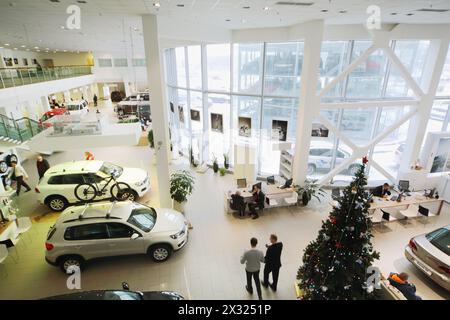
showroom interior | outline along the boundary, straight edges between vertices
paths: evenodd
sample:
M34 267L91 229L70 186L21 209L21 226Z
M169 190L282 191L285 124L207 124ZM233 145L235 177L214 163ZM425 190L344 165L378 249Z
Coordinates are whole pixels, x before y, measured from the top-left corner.
M85 0L12 0L0 2L0 249L0 299L38 299L94 290L122 290L147 299L145 292L158 292L164 299L215 300L257 300L333 299L450 300L450 2L439 0L406 1L268 0ZM249 263L244 252L256 252L249 242L254 237L265 258L258 262L257 282L249 286ZM375 267L379 285L371 286L357 276L346 278L344 265L367 278L369 269ZM277 243L282 243L281 266L269 267L269 251ZM402 290L414 288L412 296ZM264 269L271 274L267 283Z

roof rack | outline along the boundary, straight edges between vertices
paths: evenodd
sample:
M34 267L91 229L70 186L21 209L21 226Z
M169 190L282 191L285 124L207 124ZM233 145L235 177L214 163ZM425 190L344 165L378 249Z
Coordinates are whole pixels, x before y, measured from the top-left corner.
M78 217L80 221L81 220L83 219L83 216L89 205L90 204L86 203L82 211Z
M110 213L111 215L112 210L116 204L117 202L117 200L116 200L112 202L111 205L108 210L106 214L106 218L109 219L110 217Z

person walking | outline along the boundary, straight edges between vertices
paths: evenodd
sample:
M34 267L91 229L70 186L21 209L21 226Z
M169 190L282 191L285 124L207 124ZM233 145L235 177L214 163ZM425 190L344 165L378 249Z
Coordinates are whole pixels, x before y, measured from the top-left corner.
M259 277L261 262L264 262L264 255L262 251L256 249L258 241L254 237L250 239L251 249L244 252L240 260L241 264L246 264L245 268L246 272L247 285L245 287L247 291L251 294L253 294L252 279L254 280L259 300L262 300L261 286Z
M39 181L43 177L45 173L50 167L49 162L40 155L38 155L36 163L38 173L39 177Z
M88 151L86 151L85 150L84 155L85 160L94 160L94 158L93 154Z
M95 93L93 97L94 105L94 106L98 106L97 105L98 98L96 94Z
M18 161L11 161L12 170L11 171L9 177L11 178L15 177L17 185L16 188L16 195L19 196L21 188L21 186L23 186L27 189L26 192L30 191L31 189L27 183L24 181L29 179L28 175L23 167L16 162Z
M279 274L279 270L281 266L281 254L283 246L282 242L278 242L277 236L274 234L270 234L270 244L266 244L267 251L265 257L265 267L263 272L264 276L262 284L266 289L269 285L273 291L277 291L277 286ZM269 282L269 274L272 273L273 281L271 285Z

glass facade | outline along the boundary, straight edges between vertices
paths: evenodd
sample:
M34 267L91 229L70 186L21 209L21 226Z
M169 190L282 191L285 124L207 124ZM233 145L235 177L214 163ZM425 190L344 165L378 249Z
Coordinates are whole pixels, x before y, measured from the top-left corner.
M295 143L297 116L300 107L299 102L304 42L288 42L283 43L252 43L216 44L166 49L165 56L169 101L174 105L175 111L171 113L171 119L172 141L184 155L191 146L196 159L211 163L214 158L223 164L223 155L227 153L233 166L233 145L242 143L253 145L257 151L258 173L262 175L280 174L280 150L276 146L282 142ZM408 106L396 106L386 107L374 105L374 101L391 100L412 97L412 91L382 50L377 50L334 86L322 99L323 103L355 102L372 101L368 107L321 109L321 115L328 119L340 132L356 146L366 147L385 130L396 124L412 109ZM316 118L312 125L313 129L308 164L308 178L321 178L352 156L352 149ZM360 56L372 45L372 41L348 40L344 41L324 41L321 46L319 76L317 87L317 93L337 77L349 64ZM398 172L400 158L404 148L410 123L409 119L383 137L368 150L369 157L383 167L382 173L368 163L369 180L380 180L395 179ZM414 79L420 84L431 41L421 40L394 40L389 44ZM438 91L441 95L435 102L427 131L450 130L449 117L450 91L446 90L450 77L450 55L448 55ZM359 160L348 162L334 176L333 181L350 181ZM183 106L184 122L180 121L178 106Z

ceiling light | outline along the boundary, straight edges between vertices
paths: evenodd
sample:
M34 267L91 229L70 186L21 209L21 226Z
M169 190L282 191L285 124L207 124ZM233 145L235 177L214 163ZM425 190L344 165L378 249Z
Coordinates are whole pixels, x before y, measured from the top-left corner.
M340 10L339 13L344 14L342 13L347 13L347 10Z
M35 46L34 49L39 49L39 47Z
M31 50L27 48L26 51L30 51Z
M26 48L26 45L21 45L22 48Z
M53 53L56 53L58 51L53 51Z
M410 16L415 15L412 13L409 13L405 15Z
M159 2L155 2L154 4L153 2L153 6L157 8L161 8L159 7L161 6Z
M263 9L264 11L268 11L270 8L267 6L266 5Z
M397 13L393 12L394 13L390 13L390 15L397 15Z
M243 6L245 7L241 7L244 9L250 9L250 6Z
M294 2L282 1L278 1L280 2L276 2L275 5L280 5L297 6L310 6L314 4L314 2Z
M57 3L61 2L59 1L61 0L50 0L50 2Z
M40 52L40 50L36 50L36 52Z
M177 4L177 7L184 7L184 4Z
M138 31L139 29L135 27L133 29L134 31Z
M49 51L44 51L47 53L49 53Z
M42 40L37 40L40 42L42 42Z
M63 52L67 52L67 50L63 50Z
M49 48L45 48L45 50L49 50Z
M323 9L322 11L321 9L321 12L325 12L324 13L329 11L327 9Z
M433 12L440 13L450 11L450 9L440 9L426 8L422 8L424 9L419 9L416 11L427 12Z
M84 0L77 0L78 3L82 4L86 4L88 2Z
M8 43L3 44L6 46L10 46L10 44Z
M18 48L14 48L14 50L18 50Z
M228 22L232 21L229 19L224 20L227 22Z
M65 29L65 26L60 26L61 29Z

